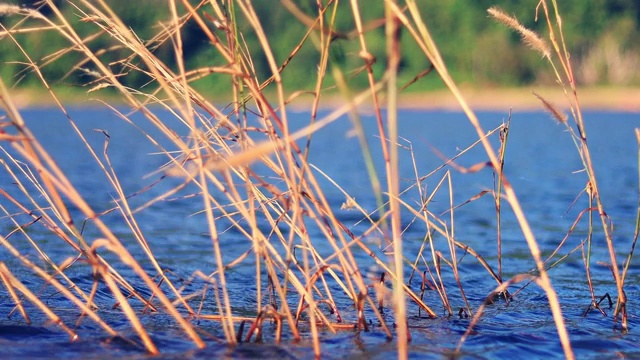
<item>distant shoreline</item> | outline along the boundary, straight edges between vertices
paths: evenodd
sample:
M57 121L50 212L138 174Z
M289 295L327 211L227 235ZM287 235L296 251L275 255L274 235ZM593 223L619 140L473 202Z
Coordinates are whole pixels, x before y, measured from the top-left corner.
M490 111L507 112L511 109L515 111L544 111L540 100L535 96L534 92L539 95L559 109L565 111L569 109L569 97L565 96L560 88L544 87L523 87L521 88L495 88L483 89L471 88L461 89L462 95L469 106L476 111ZM586 88L577 90L578 97L582 111L589 110L633 112L640 112L640 88L606 88ZM462 111L462 108L453 95L447 90L438 90L433 92L401 94L398 100L398 106L403 109L426 110ZM324 99L322 108L332 108L342 103L341 99ZM381 105L385 106L383 98Z
M463 96L473 110L484 110L507 111L511 108L515 111L522 111L543 110L540 100L535 96L534 92L560 109L569 109L569 99L573 99L572 93L568 98L559 87L554 88L548 87L525 87L512 89L461 89ZM578 88L577 92L581 110L601 110L635 112L640 112L640 88ZM437 91L432 93L403 95L399 100L399 105L403 108L428 109L461 110L460 106L456 101L452 94L447 91Z
M461 88L464 98L473 110L484 111L528 111L543 110L540 100L532 93L535 92L560 109L568 109L569 102L567 98L559 87L484 88ZM578 96L582 110L622 111L627 112L640 112L640 88L602 87L594 88L578 88ZM401 94L398 99L398 106L403 109L459 111L463 110L448 90L436 90L431 92ZM19 108L56 107L49 94L27 90L13 90L13 100ZM61 93L60 100L65 106L90 107L98 106L99 102L95 100L104 96L97 94L65 94ZM324 109L334 108L344 104L344 100L336 94L327 94L321 99L320 107ZM292 109L301 110L309 109L311 105L311 96L307 95L302 98L295 99L289 105ZM105 101L113 105L119 104L120 100L116 95L104 97ZM381 106L386 107L384 97L381 95ZM226 102L213 100L212 102L221 104ZM372 104L369 99L367 105ZM273 95L268 98L274 99Z

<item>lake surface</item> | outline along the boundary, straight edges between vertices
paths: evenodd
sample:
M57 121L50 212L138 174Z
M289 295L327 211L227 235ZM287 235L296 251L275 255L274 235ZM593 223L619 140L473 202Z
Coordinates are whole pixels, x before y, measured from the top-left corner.
M557 247L587 203L584 194L572 205L588 181L574 144L566 130L543 112L519 112L512 115L504 172L514 188L545 257ZM605 208L612 220L619 265L623 265L633 240L638 202L638 147L633 129L640 126L640 114L617 112L589 112L585 114L588 139ZM625 287L630 331L624 334L615 323L607 306L607 318L596 311L582 317L590 299L581 252L576 250L549 272L560 301L574 351L579 359L640 358L637 314L640 283L638 260L632 261ZM561 358L563 354L544 292L532 284L517 294L511 303L498 302L487 307L484 316L462 348L462 358ZM0 290L0 344L3 358L147 358L144 352L123 341L110 338L86 318L77 329L81 340L70 342L68 336L31 305L26 304L34 325L27 325L17 312L4 286ZM189 278L197 269L209 274L216 267L202 215L202 201L188 196L197 189L188 187L171 199L159 202L137 214L137 220L161 266L172 270L175 277ZM401 152L401 189L410 188L402 198L412 204L421 201L414 180L435 170L443 162L433 149L451 158L474 142L478 136L461 113L404 111L400 112L400 134L406 141ZM104 130L110 135L109 158L126 194L133 194L161 177L156 171L167 161L141 132L106 109L70 109L70 116L101 157L105 136L94 129ZM21 112L28 126L96 212L110 209L117 195L65 117L56 110L36 109ZM353 124L346 116L315 133L308 161L325 172L367 210L376 208L358 139L350 135ZM263 344L245 343L232 348L214 340L207 340L208 348L198 351L169 317L161 313L141 317L164 358L310 358L313 353L310 342L295 343L286 337L280 346L267 339ZM448 357L469 324L469 319L446 315L436 291L426 291L424 300L442 317L435 319L420 318L414 307L409 307L411 333L410 356L419 359ZM456 210L456 238L476 250L496 269L496 223L492 197L487 195ZM370 332L342 331L321 336L325 358L385 359L396 356L396 346L375 323ZM502 223L504 279L530 271L535 267L518 225L505 202ZM20 265L4 248L0 248L0 259L25 283L71 327L80 315L76 308L49 287L37 287L43 282ZM451 171L455 204L461 204L494 185L492 172L487 169L471 174L462 174L446 166L421 183L431 193L447 171ZM473 311L496 286L474 258L467 254L460 262L460 275ZM255 316L250 277L255 276L253 266L240 266L229 272L228 287L237 315ZM594 235L591 269L597 296L609 293L615 302L616 288L609 269L596 261L610 262L601 230ZM337 216L357 234L362 229L358 212L340 208L346 197L318 172L317 176ZM106 287L98 289L97 302L104 306L98 313L118 331L135 338L133 330L120 311L111 309L114 299ZM74 253L45 230L33 230L32 236L52 260L59 263ZM411 225L413 217L406 211L403 216L405 252L415 254L422 244L425 226ZM129 199L134 208L179 184L183 179L168 177L146 192ZM143 255L121 218L111 214L103 217L124 243L130 242L133 255ZM251 247L231 231L220 241L229 262ZM365 116L362 120L374 159L382 158L373 116ZM495 129L507 119L508 113L478 113L485 131ZM586 237L586 226L583 220L558 254L566 255ZM464 306L450 271L444 271L443 278L455 310ZM482 149L475 146L456 162L465 167L487 160ZM37 264L42 264L37 253L18 233L10 242ZM164 145L170 143L140 115L135 113L130 119ZM449 208L448 190L440 191L429 210L438 215ZM86 267L67 273L77 283L91 288L92 277ZM0 187L13 194L15 188L14 180L0 169ZM309 123L308 113L290 113L290 122L299 128ZM185 137L187 131L168 113L160 113L169 126ZM0 228L4 237L15 228L5 212L0 216ZM222 327L212 322L200 325L207 331L223 339ZM355 252L363 270L374 264L367 254ZM19 212L6 198L0 198L0 203L9 215ZM414 277L411 287L418 290L421 282ZM16 154L7 143L0 143L5 150ZM347 314L350 310L347 299L342 299ZM89 225L85 236L90 237L94 229ZM15 214L22 224L29 218ZM493 135L491 141L498 148L498 137ZM379 174L383 170L382 162L376 162ZM125 267L122 274L135 278ZM520 286L509 288L514 293Z

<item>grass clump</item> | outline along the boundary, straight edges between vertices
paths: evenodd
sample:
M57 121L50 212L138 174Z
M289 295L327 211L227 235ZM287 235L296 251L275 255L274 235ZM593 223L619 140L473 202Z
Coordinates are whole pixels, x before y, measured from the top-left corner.
M373 316L389 338L397 337L398 356L406 359L411 335L408 314L414 308L420 316L435 318L438 314L422 297L428 287L436 290L447 315L473 316L472 325L460 341L460 346L484 310L467 300L459 273L458 250L472 255L498 285L483 304L501 297L509 299L507 287L526 280L538 284L545 292L567 358L574 358L557 294L551 284L547 264L511 184L503 173L509 124L486 133L454 81L416 1L384 1L378 21L365 26L360 10L369 3L353 0L348 8L359 44L356 67L335 62L336 20L346 10L333 1L320 2L313 12L300 10L292 0L281 3L307 29L284 61L274 56L273 47L277 40L266 31L252 1L167 1L168 15L151 39L141 39L106 1L70 1L74 16L69 16L52 0L33 8L0 7L21 20L3 29L3 41L12 41L18 50L15 58L33 72L71 124L74 131L108 179L115 206L106 212L98 211L85 199L23 120L8 86L0 81L0 102L4 110L0 139L12 152L4 151L2 166L17 186L1 195L14 211L3 209L13 228L1 237L3 249L15 260L11 268L0 263L0 275L9 295L27 323L31 320L22 303L31 302L74 339L80 336L19 279L22 273L34 274L44 285L59 291L84 317L88 317L110 336L122 336L101 318L96 301L98 288L105 287L136 333L137 340L126 339L154 355L160 352L140 318L148 311L166 312L197 347L204 348L206 332L192 319L216 321L227 344L261 339L266 318L275 321L274 340L279 343L284 333L296 340L309 336L316 356L321 356L320 328L368 330ZM449 171L430 195L420 184L435 173L419 175L412 187L401 189L398 158L403 136L398 131L398 93L425 76L438 76L456 99L479 137L470 147L483 147L487 161L465 168L446 158L438 169L449 166L463 173L493 171L496 188L479 194L468 202L492 193L499 224L504 200L512 209L537 267L535 273L503 279L499 225L496 264L487 263L480 253L455 238L453 188ZM108 151L110 136L106 131L103 149L92 147L40 69L70 52L80 58L68 68L85 71L90 78L86 91L96 98L107 91L117 94L122 103L142 114L160 135L145 134L166 160L158 183L172 177L180 182L141 206L132 204L136 194L126 192L110 161ZM203 282L198 290L182 288L158 260L137 219L147 208L188 188L194 188L207 236L202 257L212 258L214 267L189 274ZM525 43L541 53L550 64L569 101L573 125L550 102L539 96L546 108L569 129L582 158L589 182L589 199L595 203L606 236L612 270L618 292L616 314L627 328L626 303L623 286L629 259L622 276L618 269L609 224L601 201L590 155L568 52L565 48L557 5L543 0L538 8L549 27L549 43L497 8L488 9L491 15L520 34ZM329 202L318 176L325 173L308 162L315 132L349 114L370 176L367 182L378 208L371 214L347 193L345 206L362 214L362 231L354 234L335 213L340 209ZM251 317L238 314L228 287L230 269L249 262L255 269L255 308ZM303 46L314 46L317 56L309 65L309 73L316 81L312 88L288 88L282 77ZM30 32L56 32L68 45L41 59L33 59L17 35L28 27ZM183 28L196 26L214 54L208 66L189 68ZM408 84L398 80L407 36L422 53L425 66ZM420 253L407 254L403 245L402 212L428 228ZM38 226L74 253L59 264L41 250L40 240L28 230ZM224 107L212 103L197 89L203 80L224 83L230 100ZM115 212L128 225L128 236L142 255L132 256L132 245L116 233L105 216ZM365 105L376 115L377 144L364 132L359 115ZM451 205L447 214L433 214L428 208L434 194L448 191ZM309 110L310 122L302 127L290 124L288 108L303 104ZM451 270L464 306L456 312L442 274ZM373 55L367 32L385 30L384 59ZM21 233L41 258L35 263L12 243L12 235ZM318 111L329 89L338 91L343 101L323 116ZM357 250L368 254L376 264L378 276L368 277L354 254ZM249 243L249 250L231 261L225 255L226 244L237 241ZM157 108L173 114L179 127L189 132L184 138L161 117ZM176 63L165 64L153 51L169 44ZM130 89L121 79L133 75L148 78L146 86ZM76 270L93 275L91 284L79 284L66 274ZM359 74L366 75L366 90L354 92L351 82ZM421 204L408 204L401 195L410 190L419 192ZM383 168L376 167L372 149L376 145L381 149ZM422 274L420 292L408 285L413 274ZM264 80L255 69L259 60L271 74ZM502 146L497 153L488 138L499 134ZM103 55L116 50L122 58L105 63ZM76 28L90 25L95 33L81 37ZM336 299L347 298L353 308L341 310ZM105 104L126 121L134 122L129 115ZM85 235L86 222L97 231L90 238ZM364 240L372 235L382 240L377 245ZM227 230L232 228L238 239L228 240ZM212 311L202 310L205 302L215 303ZM393 309L393 321L384 315L385 308ZM589 278L589 250L584 260ZM382 73L376 72L375 63L385 65ZM170 148L161 145L160 138L170 141ZM598 307L592 286L592 307ZM121 268L135 276L122 277Z

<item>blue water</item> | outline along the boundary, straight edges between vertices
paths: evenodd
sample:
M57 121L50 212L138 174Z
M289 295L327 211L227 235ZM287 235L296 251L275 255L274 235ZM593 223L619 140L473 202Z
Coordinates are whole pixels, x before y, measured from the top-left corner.
M557 247L588 202L584 194L572 205L587 183L578 152L566 128L540 112L521 112L512 114L504 171L516 192L545 257ZM70 116L100 158L104 160L105 132L109 134L108 156L125 194L137 194L128 199L133 209L181 184L182 178L162 177L157 171L167 160L144 135L143 131L171 151L171 143L139 113L129 116L136 128L107 109L70 109ZM633 129L640 126L640 114L617 112L589 112L585 114L588 139L605 208L612 221L619 265L623 265L633 240L638 202L638 147ZM596 311L582 317L590 299L581 251L577 250L549 271L560 301L574 351L579 358L638 357L637 302L640 292L637 261L632 262L626 284L630 332L621 332L606 305L607 318ZM562 351L544 292L532 284L523 289L507 306L503 300L487 307L481 321L462 348L462 358L539 358L562 357ZM195 187L190 186L136 214L136 219L161 266L172 271L169 277L181 286L197 270L210 274L216 267L200 200ZM25 305L33 323L28 326L17 312L4 286L0 290L0 344L5 358L146 358L143 350L121 339L112 339L88 318L75 328L81 339L73 341L26 300ZM443 162L433 149L450 159L478 139L474 130L461 113L404 111L399 114L402 140L400 177L404 200L413 205L421 201L415 179L430 173ZM34 109L21 112L29 128L94 210L100 212L112 209L117 194L65 116L54 109ZM265 343L244 343L233 348L209 338L205 350L198 350L166 314L140 315L164 358L308 358L313 354L308 332L303 332L304 341L295 344L285 332L283 344L274 345L272 325L265 326ZM376 207L358 138L351 136L353 124L346 116L318 131L312 139L309 162L326 173L369 212ZM448 318L435 290L425 292L424 301L442 316L436 319L419 318L417 308L409 306L412 358L440 358L450 355L470 321L455 315ZM455 238L476 250L496 270L496 223L492 197L486 195L455 210ZM370 332L342 331L322 334L323 357L388 358L396 354L395 341L388 341L370 310L366 316L373 321ZM80 316L78 310L56 291L47 286L3 247L0 251L0 260L72 328ZM502 224L504 279L531 271L535 266L517 223L504 201ZM420 182L430 194L449 171L454 190L453 204L461 204L494 185L492 173L489 169L464 175L447 166ZM253 260L249 260L228 272L228 289L237 316L255 316ZM458 252L461 279L471 307L474 312L496 285L471 255ZM595 263L610 261L601 230L596 232L592 252L592 275L597 297L609 292L615 301L616 290L609 268ZM357 235L367 227L359 222L363 217L354 210L339 210L346 197L318 172L314 173L339 219ZM42 226L29 226L28 233L55 263L61 263L75 252ZM95 296L104 320L125 336L136 339L135 333L120 311L111 309L116 300L103 284ZM149 272L154 271L117 210L102 217ZM413 261L422 244L426 228L405 211L403 217L405 251ZM0 234L7 236L16 226L32 220L5 197L1 198ZM238 233L230 230L220 239L227 262L250 250L250 244ZM45 264L23 234L15 233L8 240L36 265ZM374 160L382 157L373 116L361 119ZM443 265L443 277L454 311L465 306L449 268ZM65 272L77 284L87 290L94 284L89 266L77 265ZM586 216L554 259L575 249L586 236ZM450 208L446 181L428 209L437 215ZM487 160L481 147L475 146L455 162L467 167ZM0 171L0 188L28 205L4 167ZM478 113L486 132L507 121L507 113ZM184 137L189 133L169 112L157 111L164 123ZM223 330L217 322L200 321L198 327L221 340ZM336 296L344 320L354 321L354 312L347 298ZM310 122L308 113L289 113L294 131ZM365 252L354 251L363 270L374 264ZM89 220L83 231L89 241L99 233ZM136 278L127 267L116 262L114 266L135 284ZM81 225L84 219L79 210L71 208L75 223ZM15 171L19 168L2 152L0 158ZM410 285L419 294L420 281L417 273ZM204 312L215 313L217 308L209 302ZM18 156L8 143L2 142L2 148ZM496 149L500 144L495 134L490 139ZM378 175L383 173L382 162L376 160ZM202 285L196 282L190 285L195 292ZM328 253L332 250L318 245L320 252ZM521 287L521 283L508 289L513 293ZM438 249L448 254L445 243ZM392 322L390 309L384 315ZM156 185L138 194L150 184Z

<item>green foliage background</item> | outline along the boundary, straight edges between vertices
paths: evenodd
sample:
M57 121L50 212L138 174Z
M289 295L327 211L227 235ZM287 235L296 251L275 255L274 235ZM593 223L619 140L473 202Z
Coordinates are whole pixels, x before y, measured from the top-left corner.
M487 18L486 8L495 5L514 15L526 26L545 35L547 24L535 21L537 1L497 0L418 0L423 15L453 75L459 82L480 86L520 86L530 84L544 84L553 82L539 54L521 45L518 35ZM640 62L640 27L640 2L633 0L561 0L560 6L567 43L570 47L578 82L584 85L639 85L640 78L636 70ZM45 76L54 86L71 85L71 89L86 90L89 82L94 80L88 73L92 68L90 63L76 66L84 59L79 52L71 51L50 62L52 54L69 47L69 42L51 29L15 35L15 39L41 68ZM308 29L276 0L252 1L278 61L283 63ZM351 76L351 85L357 88L366 85L366 73L355 71L364 64L358 53L360 49L348 1L340 1L334 29L346 38L339 37L332 44L331 66L339 66ZM129 25L143 41L149 41L169 19L168 2L157 0L109 1L125 24ZM319 58L316 33L305 44L283 73L285 84L291 90L312 89L316 81ZM39 86L39 80L24 63L25 57L11 38L5 34L0 36L0 75L7 83L24 88ZM129 51L118 46L116 40L103 33L87 44L95 51L101 52L101 59L123 74L120 81L132 87L151 86L143 72L133 71L121 61L129 55ZM225 66L224 61L195 24L189 23L183 29L187 69L210 66ZM409 36L403 36L401 82L408 81L430 66ZM255 65L256 75L262 82L272 74L256 37L239 13L238 22ZM370 52L376 57L375 72L381 76L385 66L384 26L368 31L366 36ZM210 75L194 85L209 94L222 94L229 89L230 78L226 75ZM69 18L77 20L72 25L85 37L100 30L91 22L81 22L79 11L64 1L56 1ZM384 1L360 1L365 24L382 18ZM0 22L6 29L42 26L42 21L30 20L18 24L20 15L0 15ZM166 41L155 49L157 56L171 66L176 67L171 41ZM443 86L435 76L427 76L412 86L410 91L425 91ZM318 13L316 0L296 0L296 4L312 18ZM24 6L36 7L37 1L9 1ZM46 6L39 10L50 18L55 18ZM325 82L329 87L332 80L328 77ZM142 64L134 58L132 64ZM203 9L212 15L211 8Z

